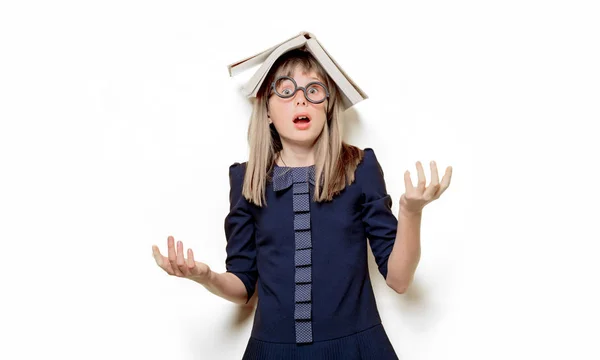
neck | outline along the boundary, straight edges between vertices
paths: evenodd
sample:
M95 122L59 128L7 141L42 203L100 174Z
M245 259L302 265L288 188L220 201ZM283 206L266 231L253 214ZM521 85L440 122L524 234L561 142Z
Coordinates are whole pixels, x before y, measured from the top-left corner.
M278 154L276 162L278 166L295 167L301 167L310 166L315 163L314 158L314 148L302 148L290 146L285 146Z

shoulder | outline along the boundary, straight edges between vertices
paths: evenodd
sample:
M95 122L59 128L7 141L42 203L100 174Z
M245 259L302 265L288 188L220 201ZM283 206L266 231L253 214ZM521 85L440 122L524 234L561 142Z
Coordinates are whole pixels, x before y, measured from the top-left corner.
M347 166L353 167L357 169L360 167L368 166L378 162L374 152L373 148L367 147L363 149L353 145L349 144L343 144L341 155L342 162Z
M357 172L369 173L375 170L380 171L381 167L378 160L374 150L371 148L365 148L362 150L363 154L362 159L357 168Z
M241 196L244 180L247 162L242 163L236 162L229 166L229 180L231 191L234 192L237 197Z
M247 164L247 162L240 163L238 162L234 162L229 168L229 173L230 179L234 179L239 180L240 178L243 179L245 172Z
M362 162L368 165L378 162L374 151L372 148L365 148L361 151L363 151L363 160Z
M359 183L363 191L379 186L384 178L384 173L373 148L365 148L363 151L363 157L361 161L357 166L355 174L356 182Z
M244 200L243 192L244 176L245 176L246 162L242 163L236 162L229 166L229 173L230 195L230 201L231 207L236 206L241 206L246 203Z

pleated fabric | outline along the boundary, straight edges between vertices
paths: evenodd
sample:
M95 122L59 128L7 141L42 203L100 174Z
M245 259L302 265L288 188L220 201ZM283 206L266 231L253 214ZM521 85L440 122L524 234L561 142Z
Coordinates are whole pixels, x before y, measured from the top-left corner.
M292 186L293 192L294 231L295 235L295 292L294 297L295 301L294 308L295 330L296 344L311 343L313 340L312 317L312 247L310 209L310 194L309 183L314 185L315 169L314 165L306 167L275 167L274 172L274 190L279 191Z
M308 177L308 168L292 168L293 188L293 200L295 243L295 311L294 315L295 323L296 343L309 343L313 341L312 330L312 300L311 296L312 284L312 264L311 257L312 245L310 219L310 201Z
M375 326L361 332L341 338L324 341L318 341L307 344L296 344L274 343L259 340L254 338L250 338L243 356L242 360L399 360L381 323Z

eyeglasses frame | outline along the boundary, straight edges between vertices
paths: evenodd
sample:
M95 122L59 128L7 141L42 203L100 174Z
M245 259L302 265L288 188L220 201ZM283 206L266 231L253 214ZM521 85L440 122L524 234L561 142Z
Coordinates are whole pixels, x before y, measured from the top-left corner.
M278 97L286 99L295 96L298 90L302 90L307 101L308 101L314 104L319 104L323 102L329 98L330 94L327 87L322 82L318 81L313 81L309 83L304 87L299 87L296 82L292 77L286 76L280 76L274 80L271 85L271 89ZM277 92L275 88L275 84L282 79L287 79L291 80L295 87L294 92L288 96L281 95ZM326 95L321 101L314 101L308 98L306 91L307 88L314 84L320 85L324 88Z

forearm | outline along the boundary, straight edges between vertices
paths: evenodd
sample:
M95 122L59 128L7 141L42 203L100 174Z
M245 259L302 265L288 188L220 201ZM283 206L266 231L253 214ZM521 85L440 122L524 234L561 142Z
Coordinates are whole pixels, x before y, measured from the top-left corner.
M422 213L414 213L406 212L401 207L398 218L399 223L397 231L395 244L388 260L388 270L386 278L386 283L398 293L403 293L412 282L417 267L420 260L421 251L420 240L420 230Z
M201 283L207 290L216 295L232 302L243 305L246 304L247 298L247 291L242 281L235 275L229 272L219 273L211 271L208 281Z

